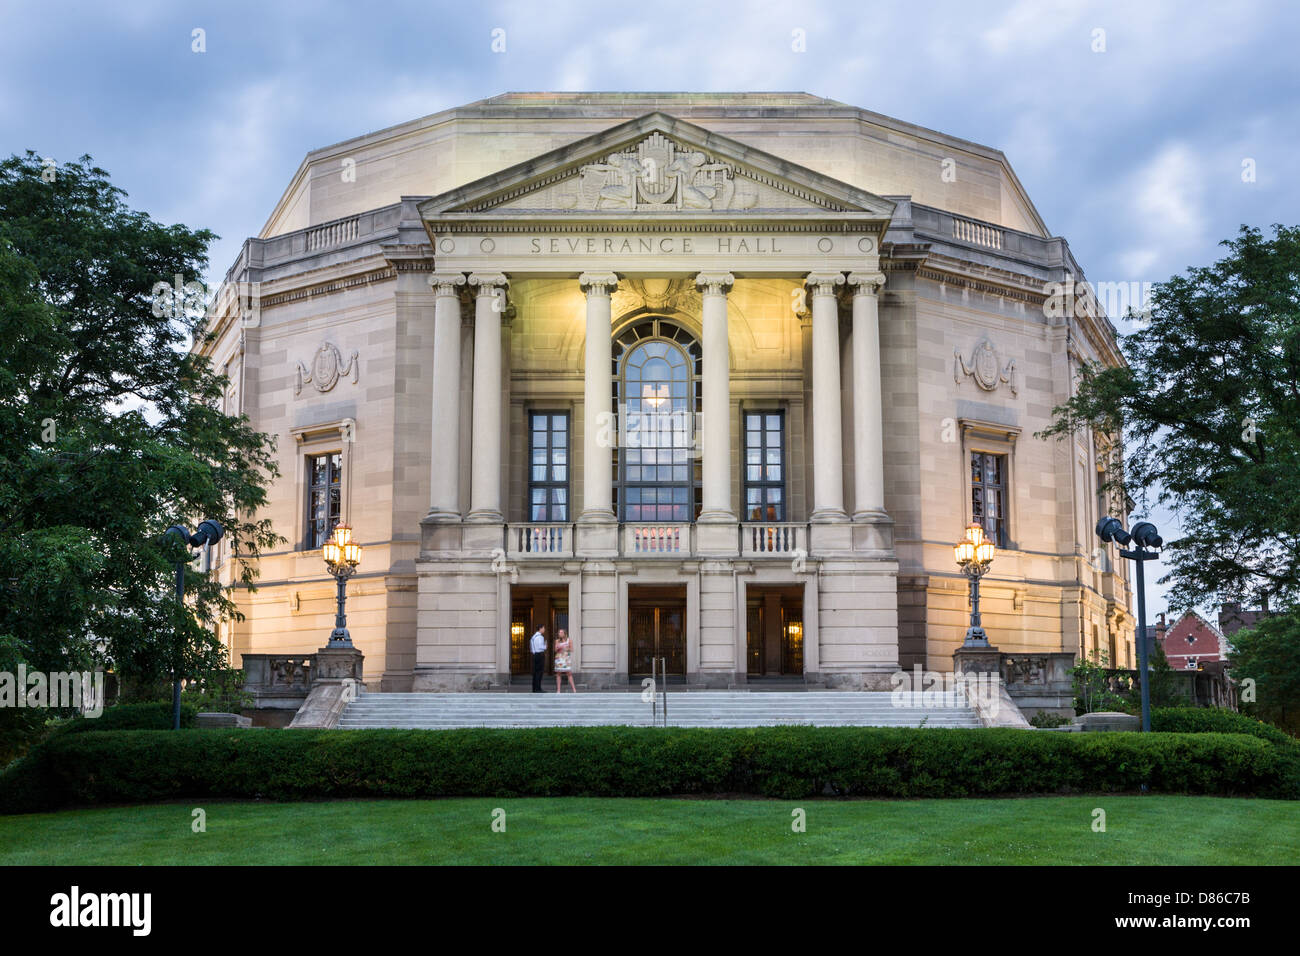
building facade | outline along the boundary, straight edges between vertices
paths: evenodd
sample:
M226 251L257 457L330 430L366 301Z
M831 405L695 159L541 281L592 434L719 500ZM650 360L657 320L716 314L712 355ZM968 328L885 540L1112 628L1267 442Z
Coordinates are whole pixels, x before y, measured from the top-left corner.
M541 624L573 635L578 679L591 687L619 686L661 667L699 685L729 687L779 676L832 687L885 687L899 667L948 670L969 618L967 587L951 551L969 521L981 521L1000 549L981 590L984 627L1003 652L1109 651L1117 665L1133 666L1133 627L1124 563L1091 532L1107 504L1099 490L1107 455L1101 435L1046 442L1035 437L1070 394L1081 362L1119 363L1113 327L1089 297L1073 295L1084 276L1064 240L1050 235L1001 152L808 94L564 94L499 96L309 153L259 236L248 240L222 288L210 358L231 378L226 407L277 438L280 470L266 513L287 543L260 558L258 589L238 595L244 619L226 630L235 661L244 653L311 654L333 627L333 588L319 550L333 523L345 519L364 548L362 568L348 585L349 625L373 690L471 689L498 685L527 670L526 638Z
M1177 670L1191 670L1204 669L1205 665L1226 661L1228 650L1226 638L1220 630L1196 612L1188 611L1161 635L1161 644L1170 666Z

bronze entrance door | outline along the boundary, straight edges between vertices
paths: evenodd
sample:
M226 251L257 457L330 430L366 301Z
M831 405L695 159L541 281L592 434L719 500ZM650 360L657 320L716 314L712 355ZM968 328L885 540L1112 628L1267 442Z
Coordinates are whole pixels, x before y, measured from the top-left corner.
M651 675L653 658L653 671L658 672L665 668L668 674L686 675L685 623L685 606L681 603L660 603L650 604L631 604L629 608L629 676ZM660 662L658 658L666 658L666 662Z
M567 591L531 591L516 588L513 596L510 631L510 668L512 675L532 675L532 660L530 646L531 637L539 623L547 623L547 653L545 673L551 674L556 637L560 629L569 629Z
M804 652L802 602L802 592L787 588L751 588L746 610L746 670L750 677L796 676L804 673Z

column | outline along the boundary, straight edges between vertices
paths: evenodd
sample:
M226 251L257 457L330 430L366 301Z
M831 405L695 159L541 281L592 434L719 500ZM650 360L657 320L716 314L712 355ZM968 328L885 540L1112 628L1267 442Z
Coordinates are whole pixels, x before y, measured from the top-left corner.
M504 274L470 274L469 283L476 286L471 449L471 509L466 521L500 523L504 520L501 508L502 383L501 314L505 307L508 281Z
M853 302L853 392L855 479L853 517L855 521L870 521L884 516L883 429L878 307L878 293L885 283L884 273L851 273L847 281L854 287Z
M438 521L459 521L461 517L459 497L459 456L461 329L460 307L457 287L465 284L465 276L460 273L432 273L428 280L435 293L431 467L431 507L426 519Z
M812 390L814 447L813 452L814 477L812 521L822 523L848 521L843 504L841 403L838 310L835 287L844 283L843 273L810 273L804 281L812 288L813 346Z
M701 452L703 457L702 478L702 508L699 523L735 523L736 518L731 506L731 468L729 362L727 290L735 281L731 273L700 273L695 280L702 293L703 350Z
M585 523L613 522L615 518L612 508L612 440L617 440L613 431L611 366L612 360L611 293L618 286L615 273L582 273L578 281L586 296L586 343L585 347L583 448L584 452L584 509L578 520Z

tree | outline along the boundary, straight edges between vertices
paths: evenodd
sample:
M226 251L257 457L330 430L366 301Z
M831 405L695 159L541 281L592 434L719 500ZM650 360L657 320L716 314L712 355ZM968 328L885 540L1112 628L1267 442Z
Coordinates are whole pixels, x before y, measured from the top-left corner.
M1151 707L1165 707L1174 706L1186 700L1179 690L1175 673L1169 662L1163 646L1159 641L1153 641L1148 663L1149 667L1149 703ZM1140 711L1140 684L1134 681L1132 691L1134 709Z
M1107 489L1149 504L1152 493L1177 512L1184 534L1168 543L1163 556L1170 563L1171 596L1179 610L1212 603L1217 599L1258 600L1264 591L1284 605L1300 598L1300 229L1274 225L1272 238L1245 226L1236 238L1222 242L1229 254L1211 266L1193 268L1154 287L1150 303L1150 321L1119 343L1127 365L1107 368L1095 363L1084 365L1075 397L1053 411L1057 419L1040 437L1090 429L1125 438L1113 446Z
M1233 680L1237 683L1241 710L1295 734L1300 734L1300 615L1293 611L1264 618L1252 626L1235 633L1231 639L1230 664ZM1245 682L1253 680L1253 687Z
M174 602L174 560L189 556L163 536L168 525L211 517L223 522L242 586L254 584L253 558L281 540L266 520L252 520L276 474L272 439L219 407L226 380L189 344L205 341L204 317L156 308L155 284L204 274L211 232L161 224L124 204L125 195L88 157L49 171L31 151L0 162L0 669L24 661L33 669L62 670L105 664L144 682L164 678L175 670L192 677L225 665L225 653L213 630L216 620L238 616L233 602L213 577L188 573L185 609Z

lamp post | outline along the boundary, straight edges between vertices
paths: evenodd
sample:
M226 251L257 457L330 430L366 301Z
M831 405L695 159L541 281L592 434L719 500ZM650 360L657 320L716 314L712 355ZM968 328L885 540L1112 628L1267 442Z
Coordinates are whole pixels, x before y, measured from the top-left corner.
M1145 521L1134 524L1130 531L1126 531L1120 521L1112 516L1099 519L1095 531L1102 542L1116 541L1121 545L1120 556L1136 561L1136 571L1138 614L1138 645L1142 732L1150 732L1150 710L1145 605L1144 562L1158 558L1157 551L1164 545L1155 525ZM1124 550L1123 545L1135 544L1131 550Z
M361 547L352 538L352 530L346 523L334 527L332 537L324 545L322 551L327 568L337 581L337 610L335 627L328 642L328 648L353 648L346 622L345 606L346 598L346 582L355 572L360 562Z
M954 555L957 563L970 582L971 613L969 626L965 636L964 647L985 648L990 646L986 633L982 627L979 606L979 580L988 570L995 555L995 545L986 538L983 526L977 522L973 522L966 528L965 537L954 546Z
M177 538L187 549L214 544L222 538L224 530L220 523L209 518L200 523L197 531L192 534L183 525L174 525L167 530L165 537ZM181 657L180 636L178 632L175 652L176 656L173 666L173 730L180 730L181 674ZM184 605L185 560L177 560L175 564L176 574L176 598L178 606Z

